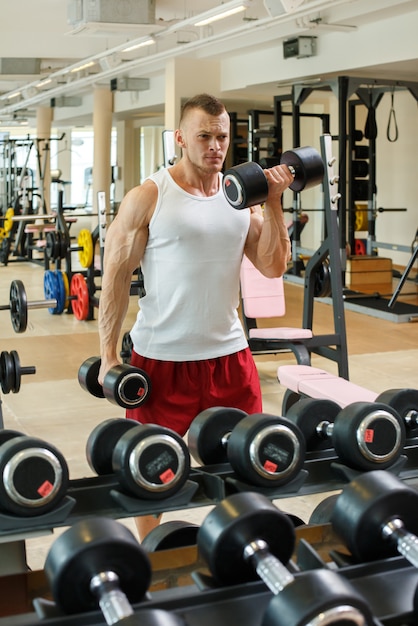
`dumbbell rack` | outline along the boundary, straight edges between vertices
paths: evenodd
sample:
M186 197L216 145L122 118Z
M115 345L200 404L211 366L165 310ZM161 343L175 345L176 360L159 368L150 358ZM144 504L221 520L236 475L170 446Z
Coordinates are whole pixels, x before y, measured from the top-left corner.
M295 578L310 570L325 569L335 570L350 581L354 588L364 596L374 615L373 626L411 626L417 623L411 607L418 582L418 570L401 557L396 557L363 564L353 563L350 555L339 545L330 525L326 524L321 526L296 528L297 548L287 568ZM199 559L196 547L178 548L172 561L191 563L192 569L191 581L182 586L160 590L151 590L144 601L133 606L139 618L141 609L158 608L181 615L189 626L228 626L238 623L242 626L260 626L265 609L273 596L263 582L259 581L226 587L216 586ZM95 611L79 616L62 616L53 602L37 597L34 603L36 612L0 618L0 626L40 626L46 622L50 626L105 626L101 611ZM327 546L327 554L320 548L323 541ZM153 566L159 562L150 554ZM165 559L171 560L168 552Z
M46 514L29 517L21 517L0 513L0 575L4 575L26 571L26 562L25 539L51 532L56 528L70 526L83 519L94 516L102 516L120 519L214 505L233 493L245 491L259 492L272 500L309 495L342 489L349 482L360 473L339 463L332 449L319 452L309 453L303 469L294 480L284 486L268 489L255 486L239 481L228 463L209 466L192 467L189 478L179 492L163 500L148 500L136 498L122 492L116 478L112 475L87 477L70 481L66 496L54 510ZM418 487L418 440L407 444L404 454L390 470L401 479Z

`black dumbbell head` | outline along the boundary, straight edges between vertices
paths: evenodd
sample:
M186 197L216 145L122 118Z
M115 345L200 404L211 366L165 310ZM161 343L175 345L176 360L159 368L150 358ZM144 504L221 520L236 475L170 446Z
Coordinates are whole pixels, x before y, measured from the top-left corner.
M151 500L166 499L179 491L188 479L190 471L190 454L184 441L178 434L165 427L151 424L137 426L120 436L113 453L112 462L114 473L123 489L137 497Z
M206 562L212 575L219 584L239 584L259 578L254 569L244 556L244 548L253 541L257 539L264 540L267 544L269 552L285 564L290 558L294 549L295 537L294 527L290 519L276 507L264 495L254 492L241 492L227 497L210 512L204 520L197 534L197 543L200 554Z
M196 416L190 426L188 433L188 445L190 452L194 459L202 465L209 465L227 462L228 458L227 449L227 445L225 439L242 419L249 415L240 409L228 407L212 407L203 411Z
M350 626L355 626L361 624L372 625L374 621L370 606L350 582L336 572L325 568L305 572L273 597L269 604L261 622L261 626L304 626L316 623ZM362 615L365 621L359 621Z
M274 488L288 483L296 477L302 469L305 459L306 447L304 437L298 426L285 418L268 414L259 413L248 416L241 420L233 430L228 441L228 459L235 471L243 481L257 486Z
M294 180L290 187L291 190L298 192L320 184L324 176L324 164L321 155L313 147L307 146L285 151L282 155L280 160L281 164L285 164L294 171Z
M382 531L384 524L393 519L398 518L402 521L406 529L413 534L418 535L418 492L407 485L390 472L382 470L375 470L362 474L345 487L337 499L331 517L331 521L336 533L341 537L354 557L359 561L366 561L386 558L397 554L396 545L383 537Z
M49 512L57 507L67 493L69 481L69 473L67 464L62 454L52 445L39 439L25 436L11 438L0 446L0 505L4 510L16 515L28 517L41 515Z
M101 364L101 358L92 356L85 360L80 367L78 373L78 380L82 388L93 396L100 398L105 398L102 386L98 383L98 376Z
M72 614L90 611L98 608L98 601L91 591L90 584L93 577L103 572L113 572L119 577L119 587L127 597L131 604L141 601L147 591L151 581L151 565L147 555L129 529L115 520L99 517L83 520L76 523L58 537L52 545L47 556L44 570L50 585L54 600L64 613Z
M255 162L247 162L232 167L225 171L222 184L225 197L231 206L237 209L241 209L263 203L266 199L268 194L268 185L266 177L260 165Z
M117 442L123 434L129 430L138 426L138 422L136 421L124 418L115 418L106 420L98 424L89 435L86 446L86 457L90 468L99 475L113 474L112 455Z

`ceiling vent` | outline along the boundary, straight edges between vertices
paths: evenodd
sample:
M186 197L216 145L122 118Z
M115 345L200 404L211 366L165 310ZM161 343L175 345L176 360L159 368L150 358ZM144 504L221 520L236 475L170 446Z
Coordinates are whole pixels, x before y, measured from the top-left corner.
M96 33L101 34L116 34L127 31L138 31L138 27L149 26L155 27L155 0L68 0L67 11L68 22L72 27L71 34L78 34L86 31L86 35Z
M41 65L41 60L36 58L22 58L7 57L3 58L0 58L0 75L35 75L40 73Z

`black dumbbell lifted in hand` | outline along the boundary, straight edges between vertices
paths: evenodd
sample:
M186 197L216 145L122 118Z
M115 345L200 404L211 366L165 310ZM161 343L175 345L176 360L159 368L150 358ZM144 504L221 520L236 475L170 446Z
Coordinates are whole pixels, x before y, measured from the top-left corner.
M198 549L216 582L223 585L240 584L261 578L275 596L270 602L261 622L261 626L305 626L315 624L364 626L373 624L373 618L367 602L351 585L349 581L330 569L318 569L301 573L296 578L286 566L293 552L295 544L294 528L290 519L261 494L248 492L241 492L226 498L207 515L198 531L197 538Z
M101 362L100 357L90 357L79 367L78 378L79 382L82 388L94 396L100 398L106 398L112 403L127 409L132 409L141 406L149 397L151 390L151 382L149 377L143 370L125 363L115 366L109 370L105 377L103 386L99 384L98 378Z
M268 197L268 183L262 167L257 162L247 162L232 167L225 171L223 179L223 191L228 202L236 209L241 209L263 203ZM291 190L298 192L320 184L323 179L325 170L322 158L314 148L308 146L286 151L281 155L280 164L286 165L294 176L294 182L289 186Z
M383 403L373 402L354 402L342 409L338 404L330 400L324 399L302 398L290 407L285 416L300 428L306 440L307 451L314 451L333 448L341 462L353 469L360 471L367 471L377 469L385 469L393 465L400 457L404 449L406 438L406 431L404 422L395 409Z
M149 557L128 528L112 519L98 517L78 522L59 536L52 545L48 553L44 569L55 602L62 612L72 615L101 609L107 625L122 624L126 626L184 626L184 620L173 613L157 609L144 609L134 612L132 604L142 601L151 583L152 572Z
M331 516L331 522L336 533L344 542L356 560L361 562L387 558L402 554L414 567L418 568L418 492L404 483L391 472L380 470L375 470L361 475L349 483L337 498Z
M202 412L193 420L188 433L188 444L191 455L202 465L208 465L228 462L242 481L265 488L283 486L296 477L302 469L305 458L305 442L300 429L286 418L261 413L250 415L239 409L223 407L213 407Z
M86 443L86 456L90 467L99 475L114 474L123 490L139 498L151 500L165 499L175 494L182 488L189 476L190 470L190 456L186 445L179 435L167 428L152 424L143 425L133 420L122 418L104 420L94 428Z

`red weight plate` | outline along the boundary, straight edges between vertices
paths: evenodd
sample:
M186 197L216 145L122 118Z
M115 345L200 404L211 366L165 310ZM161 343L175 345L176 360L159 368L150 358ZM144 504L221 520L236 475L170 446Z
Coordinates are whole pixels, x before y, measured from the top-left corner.
M90 298L87 285L84 277L80 272L73 275L71 282L70 291L71 296L75 296L77 298L72 301L72 307L75 318L81 321L88 319Z

